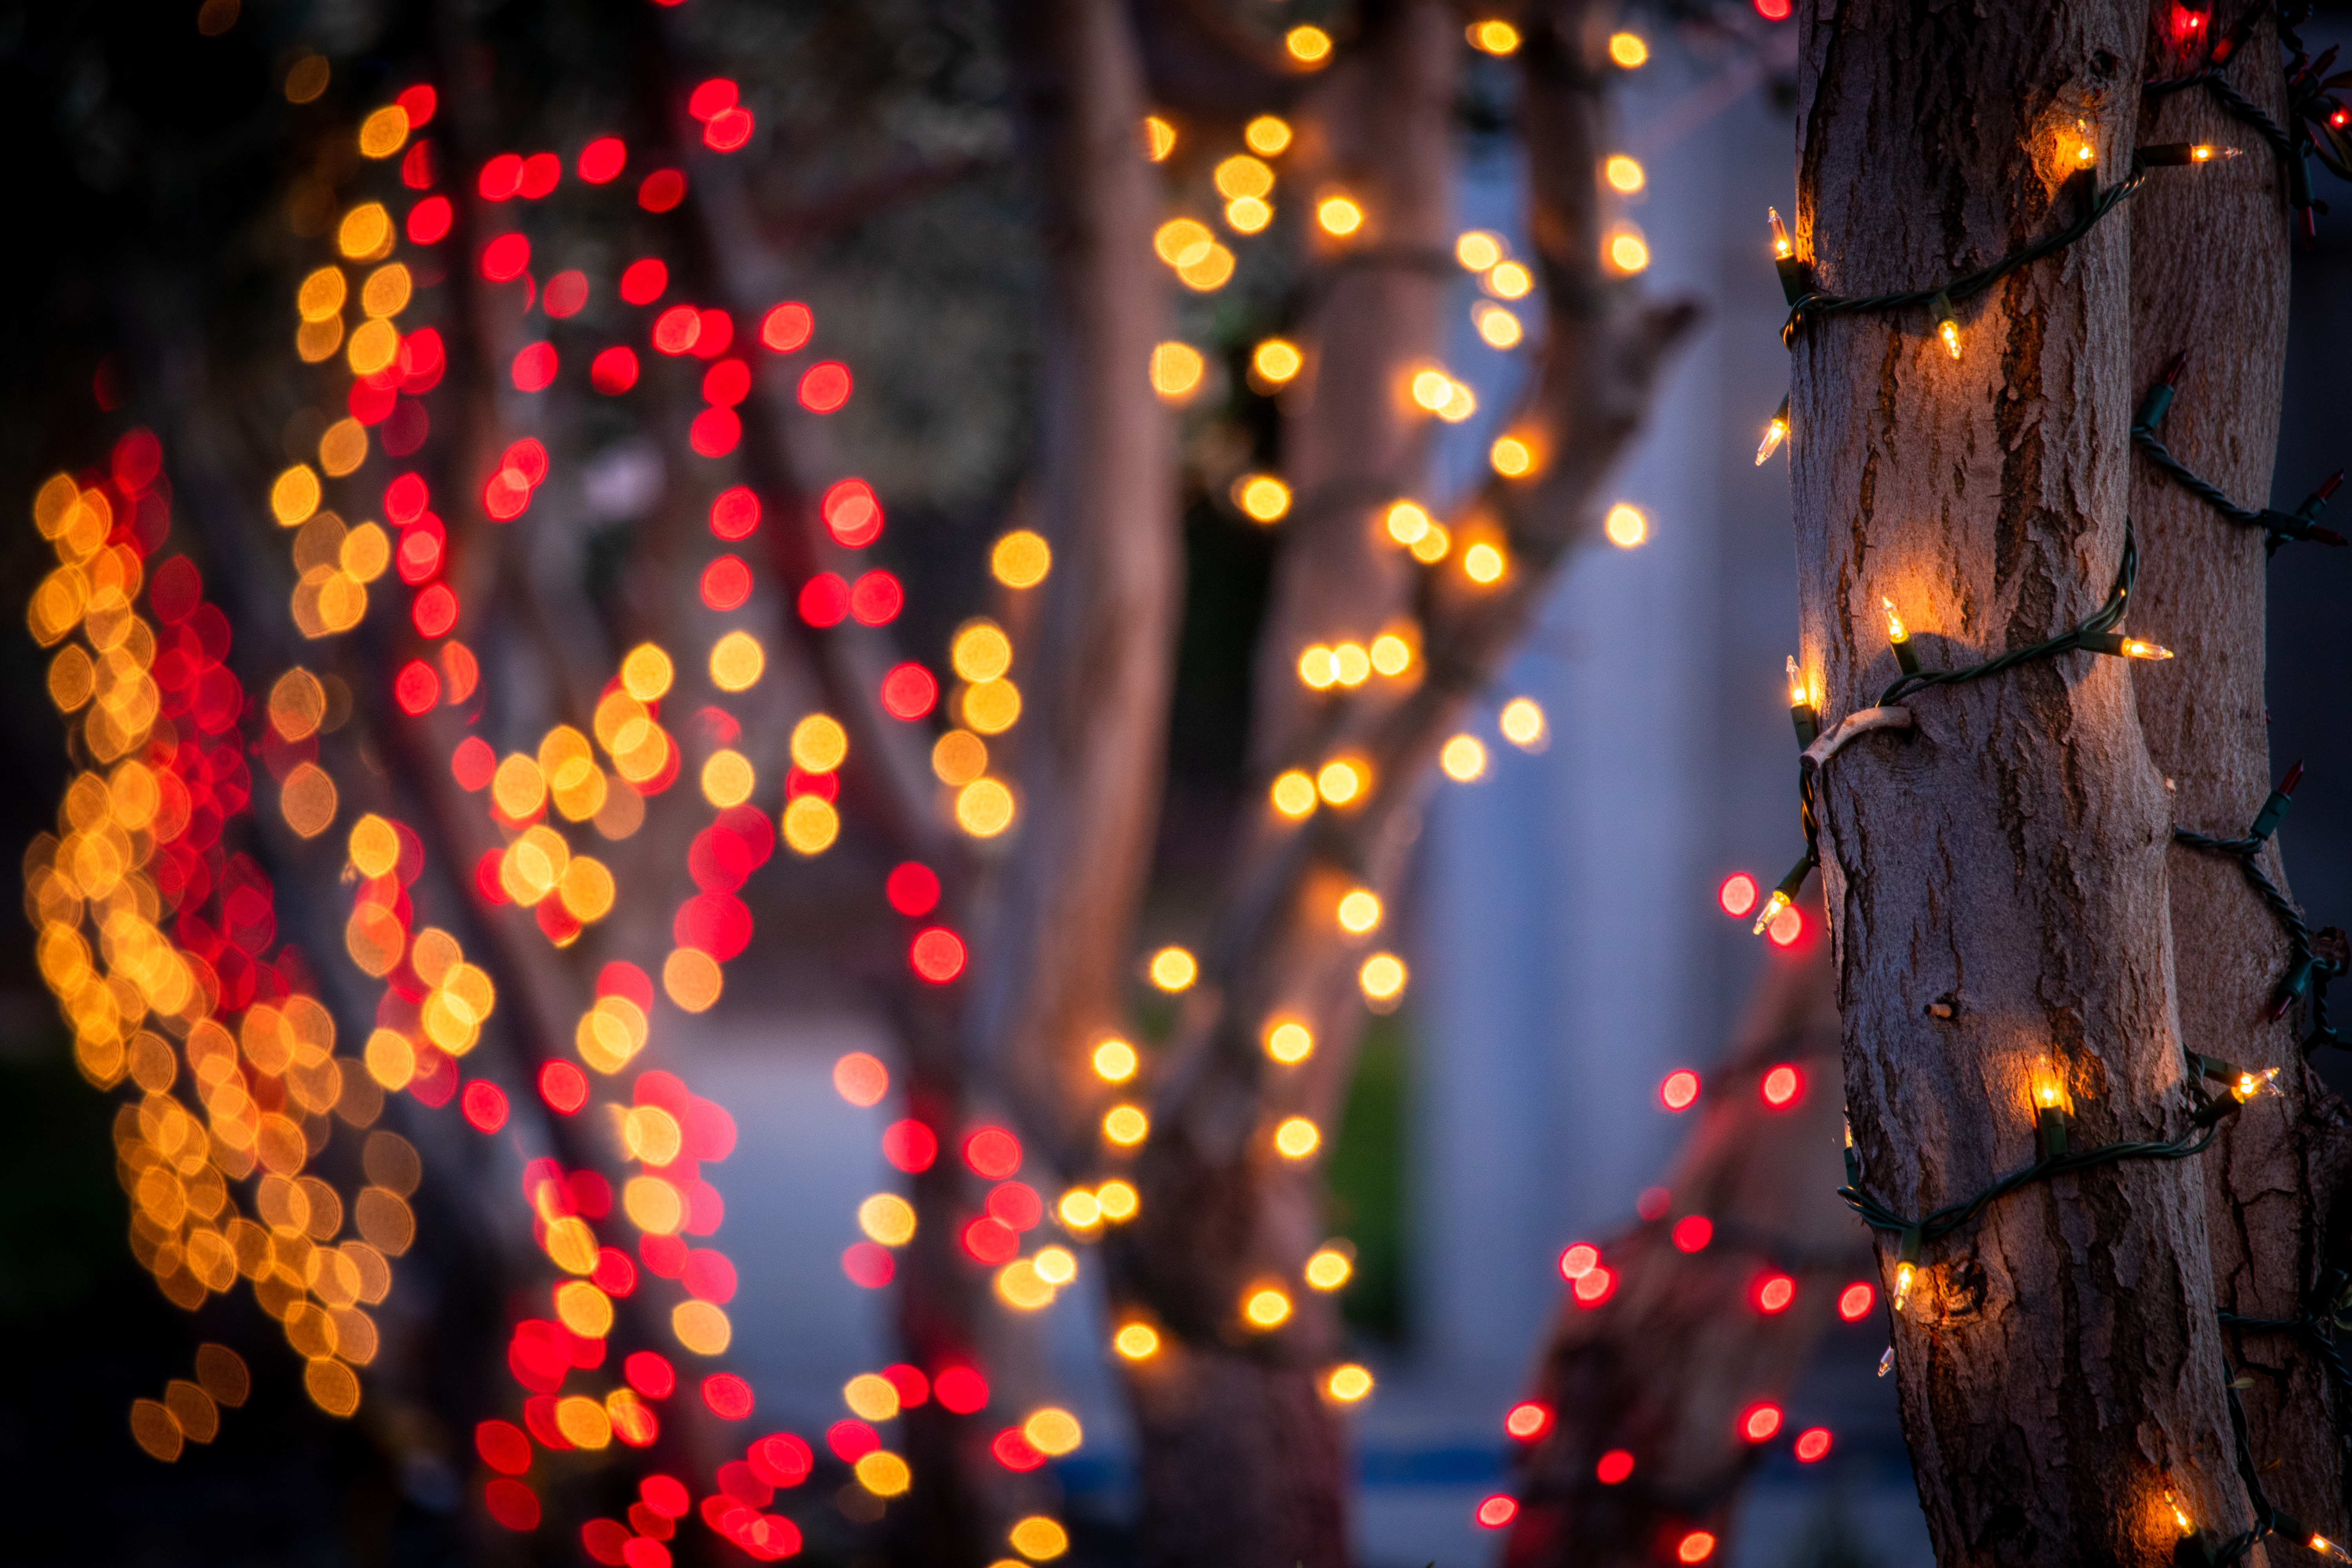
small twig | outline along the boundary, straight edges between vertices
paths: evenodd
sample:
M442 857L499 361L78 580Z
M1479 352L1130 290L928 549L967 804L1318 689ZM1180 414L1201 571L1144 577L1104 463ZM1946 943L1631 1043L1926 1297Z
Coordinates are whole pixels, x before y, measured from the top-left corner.
M1878 730L1913 730L1915 718L1909 709L1899 705L1873 707L1854 712L1818 737L1801 755L1801 768L1807 773L1816 772L1846 745L1863 734Z

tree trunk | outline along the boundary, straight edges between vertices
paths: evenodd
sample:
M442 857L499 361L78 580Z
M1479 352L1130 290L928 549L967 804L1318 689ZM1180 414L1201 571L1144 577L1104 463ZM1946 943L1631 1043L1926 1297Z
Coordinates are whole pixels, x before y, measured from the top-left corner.
M1612 1272L1612 1290L1594 1306L1565 1299L1529 1396L1548 1407L1552 1420L1520 1458L1517 1513L1503 1560L1507 1568L1649 1568L1696 1530L1727 1541L1744 1484L1768 1449L1741 1430L1753 1405L1782 1401L1832 1322L1841 1291L1871 1266L1853 1217L1832 1195L1840 1179L1839 1029L1827 944L1814 938L1802 953L1776 958L1764 977L1735 1049L1711 1075L1697 1121L1663 1184L1674 1194L1671 1213L1601 1245L1599 1264ZM1783 1110L1760 1094L1768 1074L1785 1064L1801 1073L1801 1099ZM1673 1226L1692 1215L1712 1222L1712 1237L1687 1255L1673 1241ZM1793 1280L1795 1296L1769 1312L1759 1309L1760 1284L1777 1272ZM1602 1473L1600 1460L1613 1449L1632 1456L1630 1474ZM1776 1430L1770 1442L1784 1445L1796 1434Z
M1848 1102L1871 1195L1913 1215L1969 1197L2036 1157L2033 1078L2043 1069L2072 1097L2074 1146L2178 1137L2188 1125L2166 897L2169 805L2140 731L2133 686L2178 679L2177 669L2072 652L1910 698L1916 731L1864 738L1821 774L1822 865L1839 968ZM2129 229L2113 220L1958 306L1956 363L1924 306L1811 320L1796 336L1792 405L1803 655L1833 719L1869 706L1896 673L1880 601L1890 597L1928 665L1959 668L2060 635L2102 605L2126 552L2130 371ZM2227 1423L2200 1169L2139 1158L2025 1185L1931 1247L1895 1337L1903 1416L1941 1563L2169 1563L2178 1542L2166 1489L2207 1528L2232 1534L2249 1522ZM1923 287L1982 266L2069 223L2082 196L2064 183L2087 136L2103 185L2125 177L2137 119L2143 14L2118 0L1990 8L1974 16L1887 1L1806 8L1799 110L1800 247L1819 288L1849 296ZM1895 1283L1896 1242L1880 1236L1887 1285ZM2200 170L2158 170L2150 180L2193 180Z
M2245 154L2193 180L2155 180L2133 201L2132 390L2141 396L2186 353L2178 397L2158 431L2171 453L2246 507L2265 504L2277 442L2288 315L2289 236L2284 168L2263 140L2206 91L2191 89L2147 101L2139 142L2204 142L2241 147ZM2187 1048L2256 1069L2282 1068L2277 1088L2222 1124L2216 1148L2203 1158L2214 1294L2221 1310L2252 1318L2296 1319L2325 1261L2329 1214L2350 1153L2343 1104L2304 1066L2292 1020L2269 1021L2289 963L2285 934L2231 857L2176 844L2168 865L2171 931L2187 976L2177 1003ZM2152 757L2166 777L2174 825L2224 839L2242 837L2273 784L2264 697L2265 548L2263 530L2230 521L2145 458L2134 459L2130 507L2141 545L2143 591L2133 613L2136 630L2175 649L2179 664L2137 684L2137 708ZM2225 1335L2233 1362L2254 1377L2242 1395L2253 1450L2270 1500L2333 1538L2346 1535L2345 1452L2333 1420L2326 1371L2297 1335L2233 1330ZM2232 59L2226 79L2277 122L2287 117L2269 8L2255 6L2256 26ZM2159 24L2150 76L2173 77L2186 68ZM2286 885L2275 841L2262 858L2272 880ZM2315 545L2287 545L2286 571ZM2225 12L2211 18L2217 35L2236 20Z
M1294 1114L1331 1129L1344 1100L1364 1012L1356 973L1371 943L1338 927L1337 900L1352 885L1394 898L1439 747L1519 643L1572 545L1592 531L1594 495L1636 431L1666 353L1696 317L1691 306L1646 307L1630 280L1602 276L1594 172L1601 153L1601 90L1584 58L1583 6L1570 3L1524 19L1531 223L1548 289L1543 355L1521 428L1544 455L1535 475L1478 487L1450 521L1487 531L1511 564L1491 587L1469 580L1455 552L1437 566L1413 569L1382 535L1383 502L1412 488L1421 437L1400 415L1404 382L1428 347L1423 311L1439 291L1444 210L1436 186L1454 55L1452 14L1431 4L1370 12L1349 58L1323 89L1322 156L1366 208L1364 249L1324 258L1326 296L1299 333L1315 371L1314 404L1286 426L1304 479L1260 658L1253 758L1262 775L1352 755L1366 765L1357 801L1284 823L1267 807L1240 847L1203 973L1158 1069L1150 1137L1138 1167L1142 1211L1110 1244L1115 1300L1159 1323L1161 1353L1130 1369L1143 1446L1144 1536L1155 1563L1285 1568L1345 1562L1344 1469L1339 1432L1318 1386L1341 1346L1335 1304L1297 1286L1302 1264L1325 1236L1320 1172L1274 1149L1275 1124ZM1369 638L1409 602L1423 643L1412 680L1303 700L1295 671L1304 645L1334 637ZM1269 1060L1263 1036L1284 1015L1310 1027L1314 1054L1291 1067ZM1295 1308L1277 1330L1259 1331L1242 1320L1244 1296L1279 1284ZM1374 337L1354 310L1402 312Z

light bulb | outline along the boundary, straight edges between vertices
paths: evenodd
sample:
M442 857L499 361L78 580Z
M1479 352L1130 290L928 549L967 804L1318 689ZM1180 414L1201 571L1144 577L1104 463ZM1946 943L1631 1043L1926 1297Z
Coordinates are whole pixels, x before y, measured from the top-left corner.
M1959 333L1956 321L1947 316L1939 324L1939 333L1951 357L1956 360L1961 358L1961 346Z
M2241 150L2235 147L2198 144L2190 148L2190 157L2193 163L2201 163L2210 162L2217 158L2227 159L2240 156Z
M2121 645L2121 652L2125 658L2154 661L2166 660L2174 658L2172 651L2163 646L2142 639L2126 639Z
M2315 1532L2310 1536L2307 1543L2310 1550L2336 1562L2352 1563L2352 1554L2329 1538Z
M1916 1276L1916 1266L1906 1261L1898 1263L1892 1303L1894 1310L1898 1313L1904 1310Z
M1761 935L1781 911L1789 907L1793 900L1787 893L1776 889L1767 900L1752 929L1751 934Z
M1768 206L1768 217L1771 232L1774 255L1777 260L1790 258L1793 253L1792 242L1776 208Z
M2164 1495L2164 1499L2173 1516L2179 1532L2184 1538L2195 1533L2196 1527L2175 1495L2168 1490Z
M1793 656L1788 656L1786 663L1790 689L1790 705L1793 709L1810 706L1808 685Z
M2281 1069L2274 1067L2257 1073L2249 1071L2240 1073L2231 1090L2239 1101L2244 1102L2260 1094L2275 1089L2275 1080Z
M1788 433L1789 426L1785 416L1776 416L1769 421L1756 454L1755 464L1760 466L1769 459L1783 442Z
M1882 601L1886 617L1888 640L1892 644L1902 644L1907 640L1907 632L1890 597L1883 595Z

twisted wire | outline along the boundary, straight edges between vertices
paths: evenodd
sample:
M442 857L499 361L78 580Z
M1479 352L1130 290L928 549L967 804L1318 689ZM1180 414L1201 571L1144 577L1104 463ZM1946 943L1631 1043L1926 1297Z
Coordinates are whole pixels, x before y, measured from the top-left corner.
M2128 1159L2176 1160L2200 1153L2214 1141L2219 1126L2207 1128L2201 1135L2168 1142L2136 1141L2117 1142L2043 1159L2010 1174L1973 1196L1944 1206L1916 1220L1901 1215L1853 1186L1841 1187L1837 1194L1874 1229L1897 1233L1917 1232L1922 1242L1935 1240L1965 1226L1997 1198L2034 1183Z

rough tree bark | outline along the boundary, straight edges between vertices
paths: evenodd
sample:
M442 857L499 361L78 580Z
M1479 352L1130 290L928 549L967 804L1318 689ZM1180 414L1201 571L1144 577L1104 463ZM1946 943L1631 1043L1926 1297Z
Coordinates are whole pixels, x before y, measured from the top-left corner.
M2150 99L2139 117L2140 144L2189 141L2240 146L2245 154L2192 180L2155 179L2133 200L2131 389L2144 395L2186 353L2179 396L2159 432L2174 454L2246 506L2263 505L2271 484L2285 360L2290 249L2284 169L2265 142L2203 89ZM2221 1309L2253 1318L2295 1319L2325 1263L2331 1212L2352 1154L2343 1104L2303 1064L2294 1021L2267 1022L2288 962L2285 935L2231 858L2175 844L2168 866L2171 932L2183 979L2177 1004L2187 1048L2255 1068L2282 1068L2277 1089L2222 1124L2216 1148L2203 1158L2214 1295ZM2129 505L2143 554L2135 628L2177 651L2179 663L2136 683L2138 713L2152 757L2165 776L2174 825L2224 838L2242 836L2273 783L2264 698L2265 551L2263 531L2229 521L2143 458L2134 458ZM2226 1336L2233 1361L2254 1377L2242 1394L2253 1450L2271 1501L2334 1538L2346 1536L2345 1466L2324 1370L2298 1336L2233 1330ZM2278 123L2286 121L2284 85L2268 6L2252 5L2257 23L2229 69L2228 80ZM2189 68L2158 7L2149 75L2170 78ZM2272 879L2286 886L2275 838L2263 858ZM2294 570L2316 546L2290 545L2279 569ZM2238 20L2226 9L2210 19L2217 36Z
M1314 396L1333 398L1328 425L1302 442L1301 509L1261 648L1262 724L1252 757L1266 773L1351 755L1366 763L1367 787L1346 809L1319 811L1304 824L1263 823L1238 848L1223 910L1193 996L1160 1068L1151 1134L1138 1169L1143 1208L1110 1246L1114 1300L1160 1325L1162 1352L1130 1370L1143 1444L1144 1528L1153 1562L1286 1568L1344 1562L1347 1547L1339 1436L1323 1405L1316 1375L1337 1357L1337 1315L1328 1300L1296 1289L1300 1266L1322 1236L1322 1192L1313 1167L1285 1160L1271 1147L1274 1123L1292 1113L1331 1127L1341 1104L1362 1021L1355 974L1363 948L1338 929L1335 905L1351 884L1389 898L1397 888L1431 763L1474 695L1501 668L1555 580L1569 548L1590 532L1600 482L1623 452L1644 413L1660 364L1696 314L1689 306L1646 307L1622 281L1603 279L1593 171L1601 153L1600 91L1585 63L1584 7L1574 3L1527 16L1525 104L1532 227L1548 286L1543 360L1523 427L1545 457L1536 476L1484 486L1452 518L1509 551L1510 573L1483 589L1451 562L1418 578L1375 554L1383 503L1409 480L1397 423L1412 360L1423 351L1406 315L1384 342L1363 342L1321 317L1300 334L1310 359L1322 353ZM1368 181L1341 132L1349 115L1378 114L1387 121L1346 129L1372 146L1415 159L1385 178L1437 179L1428 159L1444 121L1453 19L1442 7L1413 4L1368 12L1349 60L1335 68L1328 93L1326 156L1341 177ZM1296 662L1304 641L1375 632L1399 602L1390 574L1412 582L1411 604L1423 638L1421 677L1400 698L1367 691L1306 708L1296 690ZM1380 207L1384 192L1370 190L1367 255L1336 270L1408 311L1420 310L1413 251L1443 237L1428 185L1401 191L1391 215ZM1258 1282L1287 1282L1297 1309L1277 1331L1246 1329L1238 1310ZM1303 1066L1277 1068L1264 1052L1261 1034L1276 1015L1305 1022L1317 1040ZM1362 465L1352 477L1338 470L1345 454Z
M1914 734L1865 739L1823 774L1821 851L1839 972L1849 1108L1872 1194L1913 1215L1971 1194L2035 1157L2032 1076L2045 1063L2071 1096L2077 1144L2174 1137L2188 1125L2166 897L2169 805L2139 726L2133 687L2178 679L2178 669L2074 653L1913 698ZM1814 321L1795 342L1793 458L1804 658L1826 693L1826 721L1868 707L1895 673L1879 599L1890 596L1929 665L1969 664L2063 632L2105 600L2125 549L2131 384L2130 229L2116 220L1958 308L1963 357L1948 356L1924 308ZM1903 1416L1941 1563L2169 1563L2177 1543L2166 1489L2207 1527L2233 1533L2250 1519L2232 1458L2206 1237L2204 1173L2193 1165L2138 1159L2025 1187L1931 1249L1895 1335ZM2069 222L2077 198L2063 183L2085 135L2105 184L2123 176L2137 125L2145 15L2123 0L1990 8L1971 16L1893 0L1815 4L1800 15L1799 246L1821 288L1849 295L1916 288L1987 263ZM1896 1249L1880 1237L1890 1288Z
M1828 943L1813 938L1803 954L1776 959L1763 977L1733 1052L1711 1075L1700 1118L1663 1183L1675 1198L1670 1215L1601 1244L1601 1259L1615 1275L1613 1293L1595 1310L1565 1300L1530 1393L1554 1411L1554 1423L1519 1458L1520 1507L1503 1559L1507 1568L1642 1568L1667 1558L1691 1530L1705 1530L1727 1543L1742 1485L1765 1450L1739 1433L1740 1413L1758 1400L1783 1398L1831 1326L1836 1294L1871 1262L1851 1215L1832 1194L1841 1180L1840 1038ZM1769 1109L1758 1091L1762 1077L1782 1063L1802 1073L1802 1100L1788 1111ZM1762 1313L1748 1297L1767 1267L1790 1274L1798 1288L1790 1308ZM1694 1256L1671 1242L1674 1220L1693 1214L1713 1220L1713 1238ZM1634 1456L1632 1475L1605 1483L1595 1471L1600 1457L1613 1448Z

